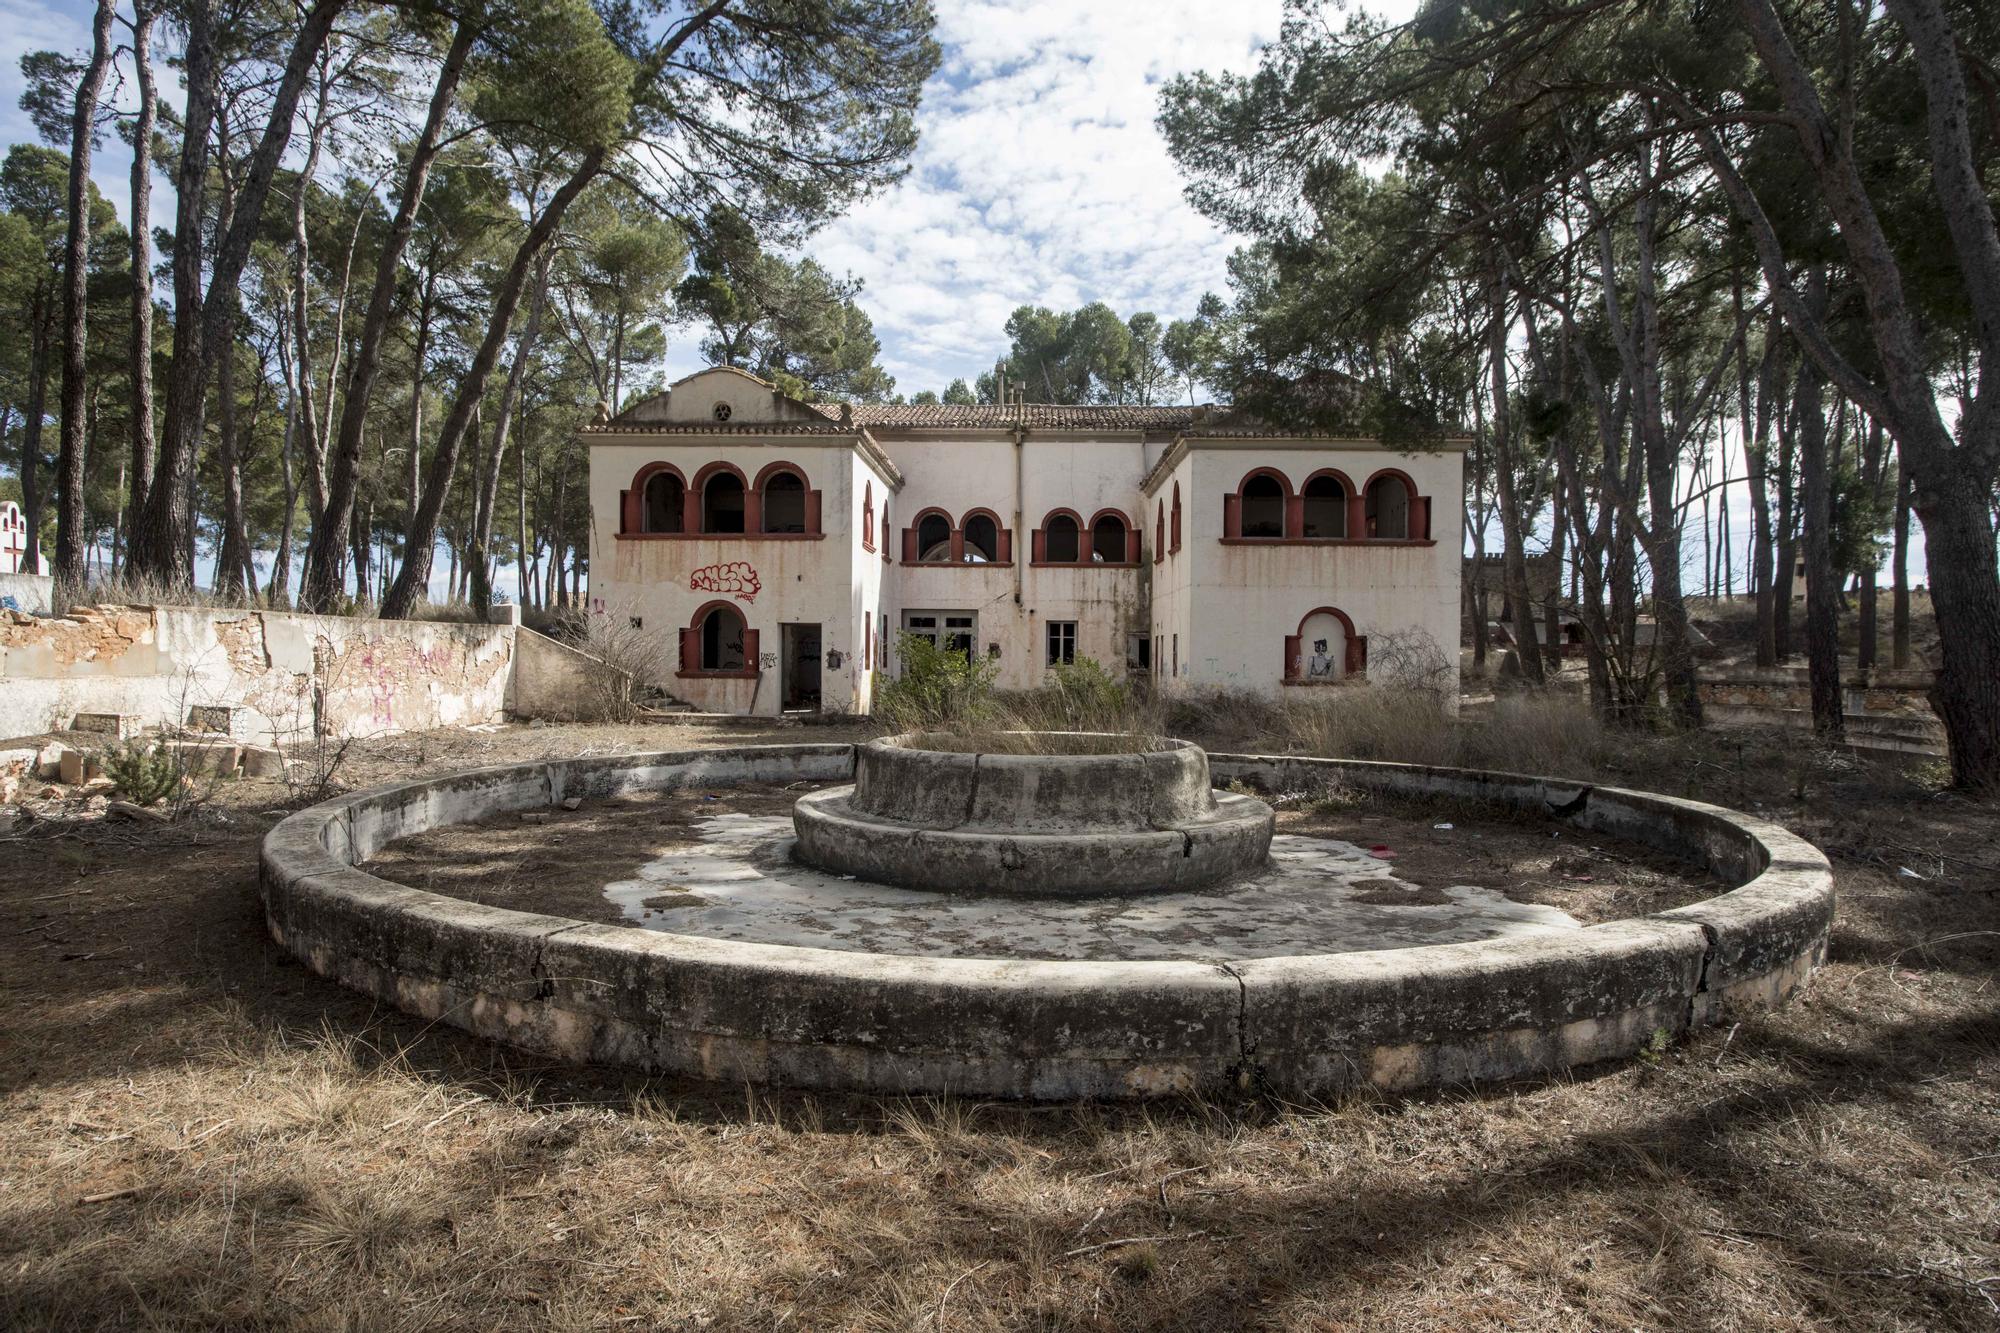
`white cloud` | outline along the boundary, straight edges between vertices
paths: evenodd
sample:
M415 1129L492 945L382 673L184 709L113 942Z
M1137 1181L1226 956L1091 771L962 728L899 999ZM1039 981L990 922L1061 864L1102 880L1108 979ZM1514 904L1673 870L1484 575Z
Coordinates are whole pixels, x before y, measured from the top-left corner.
M1181 180L1154 125L1161 86L1181 72L1252 69L1260 46L1276 37L1281 15L1278 0L1219 5L1209 0L1015 0L949 0L939 5L938 37L946 53L919 115L920 143L909 177L895 189L861 205L808 242L807 250L836 271L849 270L867 283L862 300L884 345L884 361L904 393L942 388L955 376L974 377L1005 350L1004 320L1021 303L1066 308L1101 299L1125 316L1147 308L1166 318L1188 315L1204 290L1225 288L1225 259L1237 242L1191 210L1181 196ZM692 337L669 353L675 375L693 368L697 359Z

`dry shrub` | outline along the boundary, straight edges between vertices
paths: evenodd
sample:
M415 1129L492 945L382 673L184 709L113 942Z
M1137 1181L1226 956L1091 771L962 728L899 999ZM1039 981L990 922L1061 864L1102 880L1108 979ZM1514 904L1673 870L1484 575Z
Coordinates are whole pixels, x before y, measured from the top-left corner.
M1318 692L1284 707L1282 733L1289 749L1320 756L1447 766L1458 763L1463 740L1457 723L1446 710L1445 700L1429 691L1373 686Z
M588 671L577 691L560 710L545 711L541 716L552 721L591 722L628 721L636 717L643 702L666 698L678 663L678 642L674 637L639 628L620 616L571 614L538 631L597 662L602 669Z
M1547 694L1509 696L1497 700L1490 719L1460 724L1467 743L1466 766L1589 778L1601 772L1612 751L1605 730L1582 700Z
M1582 777L1596 776L1609 756L1609 742L1600 724L1578 700L1545 695L1510 696L1497 701L1489 717L1471 720L1452 717L1441 698L1428 691L1372 686L1318 695L1287 706L1282 734L1291 750L1328 757L1488 769Z

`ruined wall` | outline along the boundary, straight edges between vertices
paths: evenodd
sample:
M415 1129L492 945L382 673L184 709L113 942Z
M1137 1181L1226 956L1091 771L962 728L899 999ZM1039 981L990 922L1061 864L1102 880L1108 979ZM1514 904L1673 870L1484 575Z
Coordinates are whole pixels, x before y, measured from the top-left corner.
M509 710L520 717L535 718L593 720L607 716L629 694L630 674L600 659L523 627L515 632L514 688Z
M191 707L233 706L237 733L255 742L294 741L312 734L359 736L499 720L505 715L513 685L513 627L349 619L233 609L104 606L78 609L58 619L0 611L0 737L66 729L78 712L124 714L146 726L186 723Z
M0 608L29 612L46 612L52 604L53 577L0 571Z

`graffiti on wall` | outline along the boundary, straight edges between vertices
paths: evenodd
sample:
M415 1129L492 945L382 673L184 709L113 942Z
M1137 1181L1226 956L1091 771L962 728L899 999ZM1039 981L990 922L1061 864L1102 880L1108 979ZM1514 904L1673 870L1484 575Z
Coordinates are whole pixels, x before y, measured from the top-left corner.
M761 582L755 569L747 562L738 561L701 567L691 572L689 586L691 591L715 593L739 598L752 603L761 588Z

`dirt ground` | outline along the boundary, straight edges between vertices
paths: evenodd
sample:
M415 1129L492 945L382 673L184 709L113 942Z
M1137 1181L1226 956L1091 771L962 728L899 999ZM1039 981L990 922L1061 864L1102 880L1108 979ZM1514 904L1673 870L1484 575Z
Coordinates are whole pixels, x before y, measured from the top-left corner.
M1517 900L1552 905L1587 923L1659 911L1711 896L1724 887L1720 880L1636 844L1598 836L1577 836L1541 822L1479 817L1462 808L1403 803L1390 809L1347 798L1287 802L1278 812L1278 832L1340 840L1389 853L1383 864L1404 883L1382 882L1382 903L1420 905L1449 902L1440 890L1461 884L1495 889ZM676 848L699 842L695 821L718 814L781 815L817 784L799 783L787 788L721 788L634 795L531 816L512 814L436 829L391 843L362 868L385 879L494 906L614 923L624 922L624 912L603 894L605 884L638 877L639 868ZM1412 896L1407 883L1427 892Z
M172 827L35 821L0 846L0 1328L1590 1329L1989 1329L2000 1322L2000 823L1994 809L1845 756L1802 754L1798 737L1635 742L1607 776L1754 806L1814 839L1835 858L1842 900L1828 965L1787 1011L1604 1069L1513 1085L1305 1106L1255 1101L1064 1107L768 1093L549 1064L398 1015L312 975L269 944L256 900L255 848L288 795L273 783L230 784L204 815ZM380 741L350 754L347 783L585 750L833 738L838 732L660 728L524 729Z

